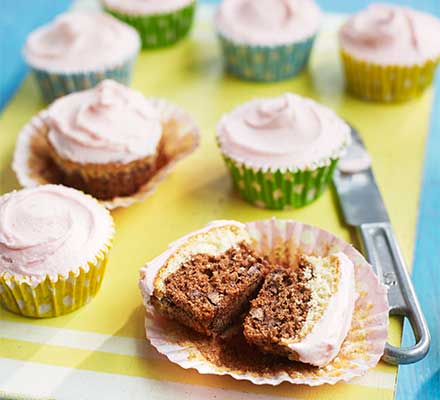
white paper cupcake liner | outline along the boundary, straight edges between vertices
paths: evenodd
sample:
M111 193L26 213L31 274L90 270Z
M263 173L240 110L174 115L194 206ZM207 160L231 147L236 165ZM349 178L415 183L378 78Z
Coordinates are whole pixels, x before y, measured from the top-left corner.
M110 200L100 201L107 209L114 209L120 207L127 207L137 202L143 201L147 197L152 194L158 185L176 165L178 161L192 153L198 146L200 137L199 128L191 116L179 107L163 99L153 98L147 98L161 111L162 119L167 126L165 134L163 151L165 155L166 163L157 170L153 177L140 187L138 191L130 196L116 197ZM30 122L23 127L19 134L16 145L12 167L22 187L33 187L44 184L62 184L61 176L50 157L46 138L48 129L47 121L47 110L44 110L32 118Z
M203 374L229 375L238 380L248 380L255 384L277 385L284 382L314 386L325 384L334 384L340 381L347 381L355 377L363 375L367 370L376 366L383 353L388 333L388 306L386 288L380 283L373 270L360 253L349 244L322 229L290 220L281 220L274 219L248 223L247 227L256 241L257 250L268 257L273 262L287 261L294 264L299 254L311 254L325 256L341 251L349 257L355 266L356 289L359 296L356 302L351 328L337 357L326 366L319 368L300 363L289 362L288 366L258 371L252 369L252 365L237 367L226 358L213 358L206 350L211 340L189 333L188 329L174 322L158 316L147 303L146 330L147 336L153 346L171 361L186 369L192 368ZM146 278L147 270L141 278L141 286Z

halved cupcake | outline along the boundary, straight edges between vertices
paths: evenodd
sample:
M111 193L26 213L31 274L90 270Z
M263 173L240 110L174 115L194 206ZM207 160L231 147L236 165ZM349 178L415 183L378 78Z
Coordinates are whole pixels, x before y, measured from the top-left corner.
M62 173L64 184L80 189L102 200L134 194L155 173L163 130L160 112L141 94L111 80L106 80L93 89L69 95L55 101L48 110L47 122L49 129L47 136L52 158Z
M269 273L259 294L252 302L251 308L244 321L244 334L248 342L255 345L264 352L287 357L292 360L299 361L317 366L322 366L330 362L338 353L350 327L356 298L353 264L343 252L326 257L301 256L297 269L276 269Z
M141 273L140 287L147 305L150 301L159 312L180 322L205 335L217 335L230 326L241 313L247 309L250 299L255 296L263 281L268 265L267 261L256 254L252 248L252 241L244 225L233 221L216 221L205 228L189 235L172 244L166 252L147 264ZM154 281L144 281L146 271L150 277L152 270L156 270ZM147 295L148 288L152 288L152 296Z

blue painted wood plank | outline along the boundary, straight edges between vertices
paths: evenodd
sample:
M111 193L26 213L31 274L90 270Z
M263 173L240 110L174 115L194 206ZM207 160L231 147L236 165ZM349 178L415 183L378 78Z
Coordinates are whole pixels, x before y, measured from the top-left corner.
M37 27L51 20L56 15L65 10L69 7L71 0L0 0L0 112L9 100L16 92L27 72L27 69L21 55L21 50L29 33Z

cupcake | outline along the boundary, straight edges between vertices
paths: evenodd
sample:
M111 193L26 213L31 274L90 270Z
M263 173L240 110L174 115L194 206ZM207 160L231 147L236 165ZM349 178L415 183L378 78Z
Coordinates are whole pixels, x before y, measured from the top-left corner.
M308 62L312 47L321 22L321 12L313 0L224 0L219 7L215 18L217 31L223 51L226 69L232 74L242 79L256 81L279 81L298 74Z
M277 97L257 99L241 105L222 117L217 127L217 136L219 147L230 170L235 187L243 198L256 206L274 209L285 209L301 207L318 198L330 180L339 158L350 142L350 127L331 110L311 100L289 93Z
M105 80L92 89L68 95L54 102L48 110L47 121L49 128L47 136L51 157L62 174L62 184L80 189L102 200L133 194L154 175L158 162L159 148L163 131L160 113L142 94L111 80Z
M86 304L97 292L101 284L114 231L112 218L107 210L98 204L96 200L76 190L58 185L44 185L37 188L14 191L0 197L0 303L8 310L28 317L54 317L70 312Z
M60 15L51 23L41 27L30 34L26 42L23 53L25 59L37 81L45 101L49 103L59 97L69 93L90 88L105 79L110 78L129 85L134 61L139 51L140 41L137 32L131 27L104 13L90 12L73 12Z
M101 0L104 10L135 28L139 33L142 43L144 49L158 48L172 45L186 36L192 26L196 2L196 0Z
M422 93L424 89L430 85L433 79L436 67L440 59L440 20L431 15L416 11L406 7L382 4L373 4L348 19L339 32L340 49L346 77L348 91L354 95L366 100L385 102L396 102L408 100Z
M190 233L171 244L166 251L141 268L139 284L146 312L145 329L151 345L172 362L186 369L193 368L202 374L230 375L237 380L248 380L256 384L276 385L285 382L315 386L349 380L375 366L382 356L387 338L388 308L386 288L380 283L372 268L351 245L316 227L289 220L272 219L243 224L237 221L213 221L203 228Z

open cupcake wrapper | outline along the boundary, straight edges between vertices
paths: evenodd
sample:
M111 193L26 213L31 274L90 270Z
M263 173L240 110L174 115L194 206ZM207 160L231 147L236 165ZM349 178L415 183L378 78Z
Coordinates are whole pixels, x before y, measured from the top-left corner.
M347 90L355 96L365 100L381 102L402 102L418 96L431 84L434 78L436 68L440 59L426 61L424 64L411 66L397 65L383 65L371 63L354 57L344 50L340 51L345 73Z
M137 30L141 39L143 49L151 49L169 46L186 36L192 25L195 12L196 3L194 0L192 3L184 7L174 11L166 12L161 14L145 15L130 15L114 9L104 6L104 10L120 20L128 24Z
M247 228L255 241L257 250L268 257L274 263L286 261L293 265L299 254L310 254L324 256L341 251L345 253L353 263L355 270L356 290L359 296L356 302L351 327L336 358L326 366L319 368L301 368L304 364L296 363L298 369L280 370L276 373L248 371L225 363L218 365L208 360L191 339L182 335L174 322L157 315L149 303L147 305L146 334L152 345L172 362L186 369L192 368L203 374L229 375L238 380L248 380L255 384L277 385L283 382L288 382L313 386L325 384L334 384L340 381L347 381L363 374L378 363L383 353L388 331L388 306L386 288L381 284L368 263L350 244L321 229L291 220L282 220L273 219L248 223ZM148 268L141 279L141 286L149 273ZM151 297L151 292L145 294Z
M129 86L131 79L133 66L137 55L137 53L123 63L105 69L93 71L69 72L58 72L37 68L31 65L31 71L34 76L39 87L44 101L49 104L58 98L73 92L89 89L95 86L104 79L112 79L125 85Z
M223 51L226 70L232 74L244 80L268 82L280 81L295 76L305 67L308 62L315 39L316 34L302 41L286 45L259 46L240 43L236 43L218 30L218 35Z
M230 171L234 185L242 198L257 207L282 210L291 209L302 207L316 200L323 192L332 178L333 172L337 165L338 159L329 159L327 165L320 166L313 170L283 171L279 170L273 171L258 170L237 162L224 155L224 160Z
M140 202L153 193L157 186L175 166L178 161L192 153L198 147L200 135L198 127L190 115L175 105L165 100L156 98L149 98L153 106L158 109L167 128L164 133L163 144L164 157L166 161L146 183L140 187L138 191L130 196L116 197L110 200L98 201L108 209L114 209L120 207L127 207L135 203ZM43 110L33 118L20 132L17 140L12 167L15 172L19 182L25 188L46 184L62 184L62 179L49 154L47 139L46 139L48 128L46 121L47 111Z
M0 274L0 304L5 308L14 313L29 317L40 318L56 317L73 311L87 304L96 294L100 288L107 264L108 254L111 248L110 238L94 259L88 262L87 268L79 267L65 276L59 274L55 280L49 276L38 282L33 282L25 277L8 274Z

